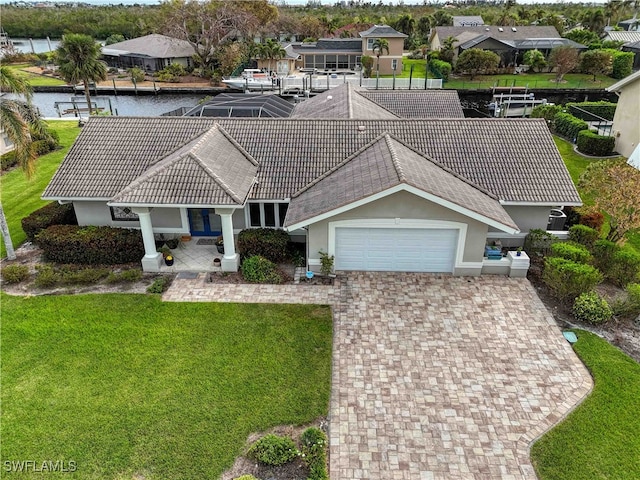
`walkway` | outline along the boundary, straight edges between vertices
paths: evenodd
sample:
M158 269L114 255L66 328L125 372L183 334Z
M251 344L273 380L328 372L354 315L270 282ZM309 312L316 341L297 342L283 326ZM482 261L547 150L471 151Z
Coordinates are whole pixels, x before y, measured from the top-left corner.
M205 273L177 279L163 298L168 301L212 301L332 304L334 313L334 335L331 402L330 407L330 475L336 479L508 479L536 478L528 456L531 442L561 419L591 391L592 379L563 336L528 280L498 276L454 277L423 274L359 274L340 278L335 287L300 285L224 285L207 283Z

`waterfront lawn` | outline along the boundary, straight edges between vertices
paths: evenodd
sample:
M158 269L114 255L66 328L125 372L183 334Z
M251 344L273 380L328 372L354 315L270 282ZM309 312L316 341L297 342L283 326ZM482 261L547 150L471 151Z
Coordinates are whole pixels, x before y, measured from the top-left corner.
M66 82L58 78L42 75L35 74L24 69L28 67L32 67L33 65L25 63L20 64L12 64L6 65L10 68L19 71L20 74L27 77L29 82L32 87L43 86L61 86L66 85Z
M615 79L605 76L597 76L596 82L593 82L593 76L586 74L568 74L564 76L565 82L558 84L554 82L555 74L545 73L527 73L516 75L510 74L498 75L476 76L472 82L468 76L464 77L452 78L444 84L444 88L453 89L484 89L496 87L527 87L530 89L603 89L615 83Z
M78 478L89 479L217 479L241 452L248 435L280 424L304 424L329 413L332 325L329 306L232 304L226 303L164 303L156 296L119 294L60 296L14 297L2 294L2 418L3 460L75 460ZM32 474L11 474L14 479L33 478ZM66 474L46 476L63 478Z
M640 423L638 419L640 413L640 364L596 335L580 330L574 330L579 338L573 348L594 377L595 386L588 398L560 424L551 430L531 447L532 462L540 479L569 480L604 478L640 478Z
M58 132L62 148L36 159L36 171L31 179L27 179L23 171L17 168L0 176L1 199L14 247L16 247L26 240L26 236L22 229L21 220L32 212L49 202L41 201L40 196L44 190L80 131L77 121L73 122L67 121L50 121L49 125L53 131ZM4 240L0 238L0 258L4 258L6 254Z

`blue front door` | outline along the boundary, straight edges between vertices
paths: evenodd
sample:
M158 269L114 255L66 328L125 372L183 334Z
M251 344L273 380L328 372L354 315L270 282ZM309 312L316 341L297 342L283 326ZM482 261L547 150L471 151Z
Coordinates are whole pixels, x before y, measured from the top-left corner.
M212 209L189 209L188 211L191 235L196 236L217 236L221 234L221 231L219 219Z

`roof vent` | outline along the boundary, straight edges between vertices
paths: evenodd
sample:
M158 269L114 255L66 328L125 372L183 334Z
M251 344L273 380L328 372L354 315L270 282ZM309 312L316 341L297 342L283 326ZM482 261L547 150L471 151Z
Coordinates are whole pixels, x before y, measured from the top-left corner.
M358 131L360 132L364 132L366 129L367 128L363 125L359 125L358 127Z
M325 98L328 100L332 100L333 98L334 97L330 95Z
M485 31L490 31L490 28L489 27L485 27Z
M516 27L512 27L511 29L513 32L517 32L517 31Z
M503 32L505 30L501 27L498 28L499 32Z

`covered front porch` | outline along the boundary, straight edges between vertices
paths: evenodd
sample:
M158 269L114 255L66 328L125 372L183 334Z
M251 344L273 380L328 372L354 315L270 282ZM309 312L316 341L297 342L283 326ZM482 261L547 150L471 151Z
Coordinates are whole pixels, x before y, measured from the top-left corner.
M176 249L171 249L171 253L174 260L173 265L169 266L162 261L159 272L164 273L193 272L222 272L222 261L224 254L218 252L217 246L215 245L216 237L209 237L202 236L198 237L193 237L187 241L182 240Z

